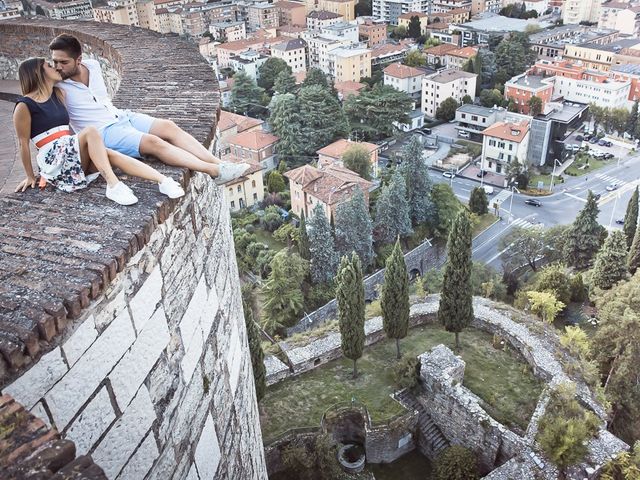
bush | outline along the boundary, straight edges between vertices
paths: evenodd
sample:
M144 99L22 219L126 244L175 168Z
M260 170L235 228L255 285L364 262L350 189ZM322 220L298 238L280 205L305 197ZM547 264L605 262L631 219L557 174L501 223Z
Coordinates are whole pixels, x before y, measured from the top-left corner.
M277 207L273 206L270 206L265 209L265 216L261 219L265 229L269 231L269 232L273 232L279 228L284 222L280 213Z
M370 303L366 305L365 312L365 318L368 319L382 315L381 303L380 300L375 300Z
M576 302L584 302L587 298L587 290L584 284L583 278L581 273L578 273L572 277L570 283L571 301Z
M541 270L531 290L552 293L557 299L566 305L571 301L571 297L570 280L565 271L564 265L558 264L554 264L546 267Z
M434 476L436 480L474 480L479 478L475 454L470 450L458 445L453 445L445 450L436 461Z
M422 278L423 286L426 292L430 294L437 293L441 291L443 283L443 271L435 269L431 269L426 272Z
M419 361L417 357L413 355L406 355L394 366L394 380L399 389L407 388L411 389L417 385L419 373Z
M304 292L305 306L305 311L310 312L314 311L332 300L335 296L335 286L333 282L329 283L322 283L314 285L305 284Z

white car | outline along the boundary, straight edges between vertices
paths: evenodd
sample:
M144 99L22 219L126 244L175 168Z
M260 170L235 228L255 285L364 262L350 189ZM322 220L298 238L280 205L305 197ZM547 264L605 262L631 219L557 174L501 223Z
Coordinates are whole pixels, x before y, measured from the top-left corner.
M566 146L565 144L565 149L569 151L576 152L580 150L580 146L576 144L567 144Z
M470 133L466 131L462 130L458 130L458 136L462 138L466 138L466 139L470 138Z
M616 183L612 183L612 184L606 186L606 190L609 191L613 191L615 190L620 186Z
M444 171L446 172L443 172L442 176L448 178L455 178L455 173L448 171Z

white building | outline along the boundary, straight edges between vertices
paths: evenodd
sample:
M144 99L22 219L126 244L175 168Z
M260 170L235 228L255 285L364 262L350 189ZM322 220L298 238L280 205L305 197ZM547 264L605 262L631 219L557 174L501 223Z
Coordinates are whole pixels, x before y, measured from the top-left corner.
M293 38L272 46L271 51L272 56L283 60L288 64L292 71L292 73L302 72L307 70L307 64L306 60L307 56L307 44L303 39Z
M598 22L600 15L600 8L602 0L565 0L563 7L563 15L562 19L564 24L578 24L581 22L589 22L594 23Z
M438 108L444 100L451 97L460 104L464 96L468 95L473 98L475 95L477 75L466 71L445 69L437 73L425 76L422 82L422 103L421 108L425 115L434 119Z
M376 18L392 25L398 25L398 17L403 14L411 12L415 12L428 13L431 0L372 0L372 15Z
M545 11L549 8L549 4L548 0L526 0L524 1L527 12L532 10L536 11L539 15L543 15Z
M554 87L554 97L563 97L565 101L587 104L593 103L601 107L630 109L632 103L628 101L631 86L631 80L622 81L606 80L602 82L593 81L585 79L576 79L557 76L548 81L553 81Z
M247 50L238 55L230 57L229 66L236 72L242 71L252 78L257 80L259 77L259 67L266 62L270 58L253 50Z
M422 81L425 76L425 72L417 68L404 65L400 63L394 63L384 68L384 84L391 86L397 90L404 92L414 98L418 98L421 96L422 86Z
M334 24L344 22L344 17L336 13L325 11L312 11L307 15L306 20L307 27L310 31L314 31L319 32L323 28Z
M209 26L209 32L213 35L214 39L226 42L231 42L241 40L247 38L245 22L236 21L234 22L223 22L211 23Z
M483 145L481 161L481 169L499 174L505 174L506 166L516 159L522 164L526 164L526 159L529 142L529 122L525 120L517 123L503 122L498 122L487 128L482 132L483 136Z
M603 28L617 30L622 34L638 36L640 32L640 6L631 6L627 4L616 2L608 2L601 5L600 16L598 22L598 28Z
M320 35L330 38L334 38L340 40L345 40L351 43L359 43L359 34L358 25L344 22L338 22L331 25L321 27L320 31Z

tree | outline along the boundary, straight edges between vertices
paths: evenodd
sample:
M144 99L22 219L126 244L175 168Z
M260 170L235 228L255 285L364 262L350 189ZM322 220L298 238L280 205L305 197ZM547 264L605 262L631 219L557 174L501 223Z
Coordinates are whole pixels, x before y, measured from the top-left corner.
M480 102L482 106L489 108L496 106L501 106L503 101L503 97L499 90L495 89L490 90L486 89L480 92Z
M499 44L495 51L496 57L496 64L500 82L502 83L514 76L523 73L528 67L534 63L538 54L529 47L528 34L515 32L507 38L505 37Z
M431 198L432 182L423 158L423 148L418 136L412 136L408 143L404 147L401 154L402 158L402 169L404 174L411 219L414 225L435 223L436 218L436 211Z
M527 189L529 184L530 174L526 166L519 162L520 161L516 158L507 164L505 171L505 176L508 184L516 184L521 189Z
M411 50L403 60L404 65L412 67L421 67L426 65L426 57L418 50Z
M473 101L472 97L467 94L462 99L462 104L472 104L473 102Z
M565 257L568 264L579 269L585 269L590 266L594 257L602 244L603 236L605 229L597 221L599 210L595 197L591 191L589 191L586 204L576 218L569 229L565 246Z
M276 76L274 82L273 89L274 93L282 94L287 93L293 93L297 89L295 79L292 74L286 71L280 71Z
M373 259L372 238L372 223L364 197L362 190L357 186L353 191L351 199L338 205L335 214L335 236L337 248L341 255L347 255L354 251L357 253L365 269L370 265Z
M469 210L473 213L479 215L483 215L488 213L488 203L485 190L479 187L474 187L471 192L469 202Z
M367 180L371 180L371 159L368 150L363 146L359 144L354 144L347 149L343 155L342 160L345 167L356 173L361 177Z
M417 39L421 34L421 24L419 16L411 16L408 26L407 33L410 38Z
M638 119L639 107L637 99L633 105L630 114L629 114L625 130L628 135L635 138L638 125Z
M406 188L404 179L400 171L396 169L389 184L384 186L376 205L376 214L374 226L375 237L377 241L383 244L391 243L395 239L399 237L405 237L409 235L413 232L411 225L410 208L406 196Z
M564 302L559 301L553 293L545 291L537 292L539 291L526 291L532 314L533 313L540 317L545 323L553 323L557 315L565 306Z
M271 193L277 193L281 192L285 190L285 182L283 176L276 170L272 170L269 174L267 178L267 190Z
M432 203L435 208L435 217L433 221L430 225L435 237L441 239L447 238L452 224L462 206L460 202L455 195L449 184L443 183L439 183L434 185L431 193Z
M524 229L520 227L516 227L499 241L498 249L502 252L501 256L501 260L506 270L514 270L524 265L528 265L533 272L537 271L538 265L538 261L543 258L545 251L545 232L539 228Z
M623 230L625 235L628 249L630 248L633 242L634 236L637 229L638 219L638 211L639 193L637 185L627 205L624 220Z
M471 282L471 271L472 267L471 254L471 226L466 212L463 208L454 220L447 245L447 261L445 267L444 278L438 313L438 318L447 331L455 333L455 339L456 349L459 349L459 333L473 321L473 312Z
M330 225L328 221L323 208L319 203L317 203L310 218L308 231L310 270L312 281L317 284L331 281L335 274L338 264L338 256L335 247Z
M251 306L243 301L244 316L248 339L249 349L253 371L257 402L260 402L266 392L266 369L264 363L264 354L261 343L261 336L259 326L255 323Z
M436 111L436 118L446 121L452 121L455 117L456 110L459 106L457 101L453 97L449 97L442 101Z
M480 65L481 71L478 80L478 85L484 87L493 87L494 83L494 78L497 72L496 57L494 53L487 48L481 48L475 57L480 59Z
M236 112L246 115L254 105L262 105L264 90L256 84L255 80L249 76L244 72L239 72L234 75L234 83L231 89L231 108Z
M308 69L305 79L302 84L302 87L308 87L314 85L329 89L329 85L326 76L323 71L316 67L312 67Z
M269 106L270 112L269 122L274 134L279 137L278 146L278 152L281 158L286 158L291 159L292 164L300 163L295 161L297 156L302 154L300 140L302 133L303 121L298 100L293 94L288 93L284 94L274 95Z
M627 269L627 248L625 235L622 231L616 230L609 235L605 242L603 247L597 255L592 275L592 284L597 287L605 290L609 289L618 282L626 277Z
M275 80L279 73L284 72L291 74L291 67L283 59L275 57L270 57L258 68L258 85L268 92L271 92L274 86Z
M542 113L543 103L541 98L535 95L534 95L529 99L528 104L529 110L529 114L534 117L541 114Z
M408 34L407 28L403 25L401 25L394 28L391 34L391 37L397 39L403 39L407 38Z
M301 257L306 260L310 260L310 251L309 240L304 212L302 212L300 218L299 230L298 239L298 250Z
M633 276L640 265L640 228L637 228L634 237L631 248L630 247L628 258L628 262L627 266L629 271Z
M305 155L314 155L317 150L335 141L347 132L348 126L339 101L328 88L317 85L303 86L298 95L298 100L302 124L301 135L298 140L300 148Z
M631 452L620 452L616 457L605 464L600 477L600 480L635 480L640 478L640 441L636 441Z
M357 254L353 252L350 259L346 256L342 257L336 279L337 280L336 297L338 308L339 325L341 336L341 345L344 356L353 360L353 378L357 378L357 360L362 356L365 338L364 324L365 320L365 310L364 287L362 279L362 267Z
M533 289L540 292L547 292L552 294L560 301L566 305L571 301L571 295L570 280L565 271L565 266L561 264L550 264L541 270L536 280L533 284Z
M436 480L475 480L479 478L476 458L473 451L459 445L453 445L444 450L439 456L436 461L434 474Z
M264 314L263 327L268 333L283 333L284 328L294 326L303 310L304 302L303 295L300 287L308 272L308 262L288 249L283 249L274 256L271 262L271 272L263 287L262 292L264 298L263 309Z
M400 346L399 340L406 337L408 329L410 304L409 305L408 276L406 266L400 245L399 238L396 242L391 255L387 258L384 276L384 284L382 289L381 304L384 330L388 338L396 339L397 359L401 359Z

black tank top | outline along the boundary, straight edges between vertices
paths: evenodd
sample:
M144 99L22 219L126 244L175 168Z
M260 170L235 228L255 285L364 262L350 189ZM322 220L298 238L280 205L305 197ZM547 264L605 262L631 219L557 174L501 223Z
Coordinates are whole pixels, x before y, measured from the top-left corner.
M40 103L28 97L23 96L18 98L16 105L19 103L25 103L30 111L31 117L31 130L30 139L52 128L69 124L69 116L65 106L58 98L54 92L47 101Z

